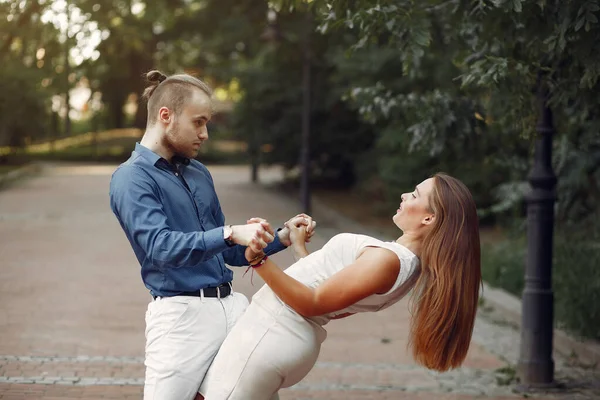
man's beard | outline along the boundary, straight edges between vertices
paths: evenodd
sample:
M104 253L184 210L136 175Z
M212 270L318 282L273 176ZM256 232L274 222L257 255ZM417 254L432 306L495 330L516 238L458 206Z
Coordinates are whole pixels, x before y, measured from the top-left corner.
M181 140L179 127L179 123L175 123L166 133L165 140L165 144L170 151L175 155L180 157L189 158L195 158L196 154L194 152L190 147L185 145Z

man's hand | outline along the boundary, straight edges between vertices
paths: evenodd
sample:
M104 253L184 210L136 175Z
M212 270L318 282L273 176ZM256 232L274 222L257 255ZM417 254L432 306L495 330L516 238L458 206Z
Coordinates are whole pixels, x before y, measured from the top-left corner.
M306 243L309 243L311 238L314 234L316 226L316 222L308 215L303 213L295 216L290 219L285 223L283 228L277 232L280 242L288 248L292 243L290 236L290 228L293 226L298 227L302 225L306 227Z
M240 225L232 226L232 241L237 244L252 247L255 252L259 252L266 247L268 243L272 242L274 238L274 233L269 223L265 220L260 220L262 221L250 222L245 225Z

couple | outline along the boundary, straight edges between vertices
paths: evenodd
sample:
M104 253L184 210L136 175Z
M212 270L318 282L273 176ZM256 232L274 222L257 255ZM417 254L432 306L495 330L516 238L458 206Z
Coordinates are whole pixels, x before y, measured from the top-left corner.
M385 242L359 234L341 234L334 237L320 250L308 255L305 245L314 232L315 223L307 214L294 217L275 233L266 221L254 217L245 225L226 225L210 174L204 165L194 159L208 135L206 125L211 117L211 90L205 83L188 75L166 76L155 70L147 74L151 84L143 95L148 101L148 124L144 136L129 159L114 172L110 187L110 203L141 265L142 278L153 298L146 313L145 399L193 399L199 391L208 400L231 399L265 400L274 397L279 389L299 382L313 367L326 334L323 326L332 319L341 318L360 312L373 312L392 306L412 289L414 298L410 340L415 359L427 368L442 371L459 366L466 356L472 333L481 281L478 224L475 205L469 190L459 180L440 173L418 184L412 193L405 193L392 221L403 233L397 241ZM249 306L246 297L231 290L232 273L224 264L236 266L249 265L267 282L254 296ZM284 272L267 257L290 246L299 260Z

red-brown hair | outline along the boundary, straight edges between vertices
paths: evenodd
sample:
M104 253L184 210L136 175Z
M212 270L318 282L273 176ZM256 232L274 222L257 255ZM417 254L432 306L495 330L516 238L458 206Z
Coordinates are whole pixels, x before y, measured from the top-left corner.
M410 343L415 361L430 369L443 371L460 366L466 357L471 340L478 303L481 280L480 243L478 218L475 203L469 190L461 181L442 173L437 173L434 177L434 186L429 199L430 207L435 216L434 224L423 239L421 251L421 274L415 286L413 301L413 315L411 323Z

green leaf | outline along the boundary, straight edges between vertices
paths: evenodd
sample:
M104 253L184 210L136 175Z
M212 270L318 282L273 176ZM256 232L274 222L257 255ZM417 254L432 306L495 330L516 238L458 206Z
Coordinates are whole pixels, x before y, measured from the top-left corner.
M590 3L589 5L588 3L587 10L590 12L595 12L600 10L600 5L599 5L595 3Z
M427 30L423 29L418 29L412 32L412 34L414 39L417 44L423 47L427 47L429 45L430 41L429 33Z
M395 19L392 19L387 22L386 23L386 27L389 31L393 31L392 30L395 24Z
M514 11L519 13L522 12L522 0L513 0L513 7Z

